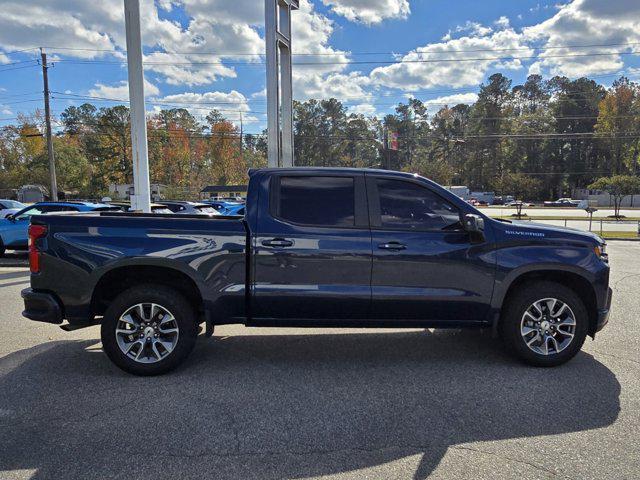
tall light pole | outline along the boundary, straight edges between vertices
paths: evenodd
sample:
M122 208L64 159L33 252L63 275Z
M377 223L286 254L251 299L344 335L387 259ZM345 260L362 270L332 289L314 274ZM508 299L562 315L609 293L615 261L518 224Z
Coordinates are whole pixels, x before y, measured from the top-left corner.
M142 60L142 49L140 19L140 9L139 0L124 0L129 89L133 169L134 189L134 194L131 198L132 210L151 213L148 151L146 117L144 91L144 76Z
M292 167L294 160L292 78L291 43L292 32L291 25L291 11L299 9L299 0L265 0L265 27L267 91L268 163L269 167Z

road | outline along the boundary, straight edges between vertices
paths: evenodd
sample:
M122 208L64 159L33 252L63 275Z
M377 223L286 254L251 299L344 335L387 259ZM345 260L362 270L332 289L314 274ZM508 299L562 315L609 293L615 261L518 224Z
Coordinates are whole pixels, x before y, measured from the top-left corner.
M568 227L586 231L590 230L597 234L604 232L619 232L636 233L640 232L640 223L636 220L617 221L607 217L615 215L613 209L601 209L594 214L593 220L590 225L589 216L583 209L551 208L526 208L522 210L522 221L530 220L547 225ZM481 211L488 216L509 218L516 213L516 209L507 207L482 207ZM640 210L635 209L624 209L619 212L627 219L637 219L640 215ZM574 218L585 218L581 221ZM564 218L571 218L565 222ZM547 217L542 220L538 217Z
M179 370L164 377L138 378L120 372L101 352L98 327L68 333L22 319L19 291L28 285L28 272L22 268L0 268L0 439L0 479L205 479L277 479L281 478L370 479L624 479L640 479L640 332L637 324L640 313L640 242L611 242L612 283L615 293L611 324L568 365L548 370L525 367L506 356L488 332L459 331L250 329L237 326L218 328L213 339L201 338L191 359Z
M583 209L573 208L546 208L537 207L533 208L523 208L521 213L533 217L541 216L550 217L583 217L588 220L589 216ZM490 216L508 216L516 213L516 207L492 206L490 207L480 207L479 210ZM594 214L594 219L605 218L609 216L613 216L615 212L612 208L600 208ZM626 209L624 208L620 210L620 214L628 218L636 218L640 217L640 209Z

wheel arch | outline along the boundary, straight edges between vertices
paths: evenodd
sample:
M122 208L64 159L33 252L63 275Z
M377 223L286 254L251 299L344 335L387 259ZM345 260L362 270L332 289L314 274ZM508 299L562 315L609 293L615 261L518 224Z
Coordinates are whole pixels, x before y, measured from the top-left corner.
M182 269L175 265L165 263L159 264L151 263L128 262L114 266L103 272L97 277L91 299L91 309L92 315L103 315L110 302L121 293L130 288L144 283L162 285L175 289L187 298L199 317L204 313L204 300L199 282Z
M503 287L496 295L495 299L500 306L500 312L505 311L502 307L509 299L517 289L522 288L525 284L543 281L547 281L559 283L573 290L580 298L583 301L589 316L589 328L588 332L590 336L594 336L597 329L597 307L596 292L589 278L581 273L572 269L565 269L551 268L547 267L525 271L515 275L511 278L509 282L503 282ZM502 321L501 315L496 315L496 322Z

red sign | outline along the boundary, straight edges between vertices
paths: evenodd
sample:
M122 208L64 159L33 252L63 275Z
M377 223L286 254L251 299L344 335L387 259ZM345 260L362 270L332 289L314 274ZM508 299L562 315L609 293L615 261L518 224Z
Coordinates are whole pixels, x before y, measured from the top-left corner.
M390 150L397 151L399 150L399 136L397 132L389 132L388 137L388 147Z

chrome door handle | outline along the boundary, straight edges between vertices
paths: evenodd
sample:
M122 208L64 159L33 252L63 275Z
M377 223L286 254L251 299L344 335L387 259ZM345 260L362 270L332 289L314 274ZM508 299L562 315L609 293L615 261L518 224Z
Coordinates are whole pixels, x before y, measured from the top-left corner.
M262 245L266 247L272 247L281 248L290 247L294 245L293 241L280 238L273 238L275 239L264 240L262 241Z
M395 250L397 251L401 250L406 250L407 246L401 243L397 242L390 242L386 243L380 244L378 246L379 249L391 250Z

